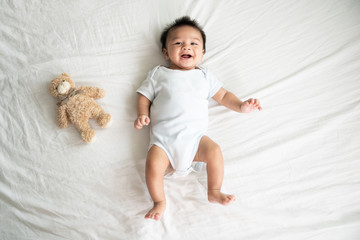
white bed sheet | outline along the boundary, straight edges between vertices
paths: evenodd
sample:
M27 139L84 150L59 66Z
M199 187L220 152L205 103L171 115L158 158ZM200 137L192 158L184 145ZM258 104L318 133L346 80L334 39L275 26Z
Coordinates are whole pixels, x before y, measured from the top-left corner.
M360 3L356 0L330 1L315 0L195 1L140 0L126 1L109 0L99 1L32 1L8 0L0 2L0 87L1 91L0 112L0 239L189 239L267 239L356 240L360 238ZM208 135L222 146L225 163L225 175L223 190L236 195L237 201L226 208L206 202L206 177L205 172L178 179L166 179L165 184L168 206L163 218L158 222L142 219L152 204L144 182L144 165L148 141L148 129L137 131L132 127L136 113L136 90L148 71L158 64L166 64L160 50L159 35L166 24L183 15L190 15L203 25L208 38L207 51L203 65L209 67L223 83L225 87L243 99L255 96L262 101L263 111L250 114L238 114L210 102ZM55 122L56 100L47 93L50 80L65 71L72 76L76 84L100 87L106 90L106 97L97 101L114 117L111 129L101 129L91 120L97 135L96 143L84 144L75 128L59 129Z

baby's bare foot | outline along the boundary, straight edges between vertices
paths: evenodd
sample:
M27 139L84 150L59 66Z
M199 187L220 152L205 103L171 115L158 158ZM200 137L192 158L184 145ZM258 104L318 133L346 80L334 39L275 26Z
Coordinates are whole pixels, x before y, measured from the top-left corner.
M209 202L222 204L223 205L227 205L236 200L234 195L223 194L225 193L219 192L221 191L216 189L214 190L208 190L208 198Z
M160 220L165 210L166 206L166 201L164 200L165 201L155 202L154 201L154 205L152 209L145 215L145 219L147 219Z

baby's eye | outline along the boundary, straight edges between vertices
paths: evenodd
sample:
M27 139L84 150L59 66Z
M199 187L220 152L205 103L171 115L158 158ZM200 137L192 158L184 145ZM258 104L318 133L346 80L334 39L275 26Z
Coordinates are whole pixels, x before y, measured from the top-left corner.
M196 43L191 43L191 45L199 45Z
M181 45L181 42L177 42L175 43L173 44L175 45Z

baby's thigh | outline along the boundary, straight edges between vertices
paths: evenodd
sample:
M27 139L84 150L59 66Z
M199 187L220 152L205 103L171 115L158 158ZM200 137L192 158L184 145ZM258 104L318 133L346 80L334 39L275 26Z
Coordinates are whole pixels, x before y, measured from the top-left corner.
M169 159L167 155L163 149L155 145L153 145L148 152L146 162L146 168L149 169L160 172L160 173L165 172L168 167L169 167L170 163Z

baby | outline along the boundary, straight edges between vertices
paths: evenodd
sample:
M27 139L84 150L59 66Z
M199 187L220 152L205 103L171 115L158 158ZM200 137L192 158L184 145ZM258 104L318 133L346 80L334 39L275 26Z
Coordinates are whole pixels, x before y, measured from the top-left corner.
M138 90L137 111L137 118L134 123L135 128L139 129L151 123L149 151L147 155L145 172L147 188L154 203L153 208L146 214L144 218L159 220L162 216L166 207L166 201L164 191L164 178L165 172L169 166L174 170L172 175L179 176L185 176L191 172L193 161L205 162L207 174L207 192L209 202L226 205L235 200L235 196L222 193L221 189L224 173L224 167L221 149L213 140L204 135L207 129L208 117L208 101L211 97L220 104L239 113L246 113L261 109L259 101L252 98L243 102L230 92L224 89L222 85L210 71L197 66L202 61L205 50L206 37L204 32L197 22L186 16L176 20L163 31L161 38L163 55L170 63L170 67L158 66L150 71Z

